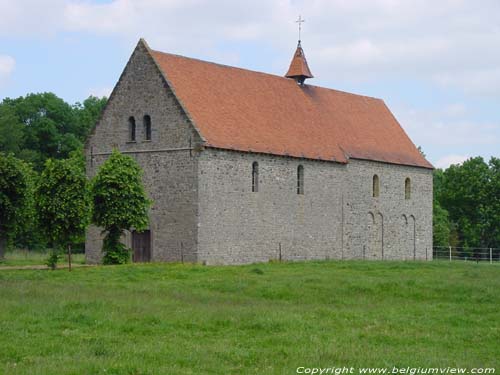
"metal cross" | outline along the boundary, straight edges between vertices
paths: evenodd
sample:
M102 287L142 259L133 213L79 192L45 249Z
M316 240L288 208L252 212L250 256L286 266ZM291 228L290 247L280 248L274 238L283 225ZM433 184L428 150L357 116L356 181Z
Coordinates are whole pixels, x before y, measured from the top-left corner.
M305 20L301 18L300 14L297 21L294 22L298 23L299 27L299 42L301 39L301 24L306 21Z

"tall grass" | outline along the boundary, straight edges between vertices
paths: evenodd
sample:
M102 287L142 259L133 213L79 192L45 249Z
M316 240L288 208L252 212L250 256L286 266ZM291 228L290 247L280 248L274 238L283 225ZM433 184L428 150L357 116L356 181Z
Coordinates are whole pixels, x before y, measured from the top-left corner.
M0 373L21 374L295 374L297 367L367 366L428 367L495 367L500 371L500 266L486 264L395 262L331 262L282 263L227 267L208 267L199 265L157 264L78 268L72 272L39 270L0 271Z
M19 266L40 265L44 265L46 260L48 256L48 251L32 251L16 249L11 251L6 252L4 259L0 260L0 266ZM72 254L72 262L76 264L85 264L85 255L81 253ZM61 254L61 258L59 264L67 264L67 254Z

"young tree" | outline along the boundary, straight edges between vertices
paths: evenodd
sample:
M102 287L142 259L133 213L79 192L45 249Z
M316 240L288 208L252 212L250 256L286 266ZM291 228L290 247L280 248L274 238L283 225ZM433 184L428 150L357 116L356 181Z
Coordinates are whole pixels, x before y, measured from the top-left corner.
M69 269L71 270L71 245L80 241L88 224L90 203L87 187L87 182L83 156L78 153L73 153L71 158L62 160L48 159L41 174L36 193L39 224L47 239L56 247L65 247L68 252Z
M92 183L91 193L93 202L92 222L103 229L106 233L103 244L104 264L120 264L130 262L130 250L121 243L120 239L125 230L134 229L138 231L146 229L148 224L148 209L151 202L146 196L141 179L142 172L135 160L128 156L123 155L116 149L100 168Z
M6 155L0 152L0 258L1 260L4 256L8 241L12 240L21 224L23 220L23 214L28 211L27 207L30 201L29 196L31 190L32 182L30 179L29 166L20 160L10 155Z

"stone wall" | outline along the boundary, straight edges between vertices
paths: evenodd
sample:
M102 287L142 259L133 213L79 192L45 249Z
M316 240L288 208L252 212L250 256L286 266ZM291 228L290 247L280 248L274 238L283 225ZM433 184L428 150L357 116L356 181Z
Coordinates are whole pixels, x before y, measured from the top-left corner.
M103 115L86 145L87 173L92 177L114 147L136 159L144 172L143 179L148 195L154 202L150 215L152 261L196 261L211 264L232 264L279 260L330 259L430 259L432 255L432 172L425 169L352 159L346 164L213 149L200 149L201 139L152 59L143 43L139 43L112 94ZM89 263L100 263L102 240L100 228L90 227L86 239L86 256ZM252 192L252 164L256 160L259 164L259 192ZM152 123L152 140L146 141L143 126L144 115L150 115ZM304 194L297 194L297 167L304 166ZM372 197L372 178L375 173L380 178L380 197ZM129 116L136 119L136 142L129 141ZM405 200L405 178L410 178L412 189L411 199ZM128 233L123 240L130 246L132 237Z
M432 258L432 171L427 169L351 159L346 168L344 219L345 258L386 259L398 259L403 260L418 259L423 260ZM372 183L374 174L379 175L380 187L380 194L378 198L372 197ZM411 185L411 199L405 199L405 179L410 177Z
M190 123L183 110L147 52L146 46L140 43L131 57L108 103L103 115L86 145L87 172L90 177L94 176L100 166L109 155L114 147L135 158L144 171L143 180L148 196L155 202L149 213L152 244L152 261L159 261L196 261L197 201L197 165L195 152L191 149L200 143L200 138ZM101 230L90 226L86 239L86 256L89 263L100 263L102 241ZM144 115L150 115L152 124L152 134L151 141L145 140L143 121ZM129 116L134 116L136 121L136 142L131 142L129 138ZM131 246L130 233L124 240L127 245Z
M208 149L200 155L198 168L199 196L198 260L210 264L250 263L280 258L284 260L320 259L423 259L432 257L432 174L430 170L366 161L352 160L346 165L335 163ZM259 164L259 192L252 192L252 164L256 160ZM297 169L300 164L304 167L304 195L297 194ZM372 197L372 180L374 172L380 177L380 195L377 199ZM408 176L412 183L412 199L406 200L404 194L404 182ZM412 221L415 217L414 237Z

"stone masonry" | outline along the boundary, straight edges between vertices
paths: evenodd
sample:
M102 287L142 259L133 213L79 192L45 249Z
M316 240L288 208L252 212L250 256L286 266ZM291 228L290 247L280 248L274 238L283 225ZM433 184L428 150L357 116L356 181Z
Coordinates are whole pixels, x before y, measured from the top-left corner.
M432 169L353 159L348 164L202 147L202 139L144 45L138 44L112 94L103 114L86 146L87 174L92 177L114 148L135 158L143 170L143 179L148 195L155 202L150 211L151 261L185 261L209 264L238 264L273 260L338 259L378 259L423 260L432 258ZM98 263L101 259L102 236L100 228L90 227L86 239L86 254L88 263ZM252 162L259 163L259 191L252 192ZM144 115L150 115L152 124L152 140L145 141L143 122ZM300 164L304 169L304 195L297 194L297 169ZM128 118L134 116L137 126L136 142L129 141ZM375 173L380 178L380 196L372 197L372 179ZM405 199L405 178L411 179L411 199ZM123 241L131 247L131 237L128 233Z

